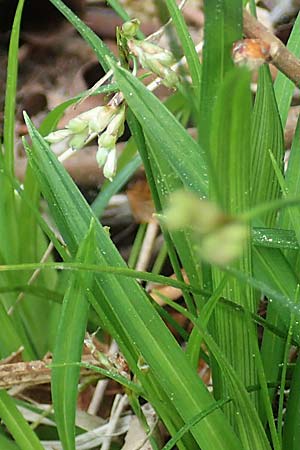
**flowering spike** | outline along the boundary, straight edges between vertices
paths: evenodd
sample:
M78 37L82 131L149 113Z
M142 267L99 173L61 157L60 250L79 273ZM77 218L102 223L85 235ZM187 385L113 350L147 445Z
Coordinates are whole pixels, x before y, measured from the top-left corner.
M163 79L163 83L168 87L175 87L178 82L178 77L175 71L172 70L171 65L175 63L172 53L167 50L162 48L155 44L150 43L145 41L139 41L134 39L128 40L128 47L131 52L139 59L141 65L146 69L150 70L161 78Z
M45 138L49 143L55 143L67 139L68 146L75 150L79 150L98 135L98 149L96 157L99 167L104 167L103 172L105 176L111 180L115 174L116 170L117 161L116 142L118 138L124 132L125 110L125 105L117 106L106 105L97 107L85 112L70 120L64 129L51 133Z

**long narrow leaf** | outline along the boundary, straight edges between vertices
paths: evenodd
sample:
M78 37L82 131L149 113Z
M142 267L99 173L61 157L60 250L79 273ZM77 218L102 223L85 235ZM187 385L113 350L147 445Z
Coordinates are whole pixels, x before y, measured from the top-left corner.
M274 84L275 95L283 128L285 128L286 122L288 116L288 112L292 98L295 87L293 82L286 77L282 72L279 72ZM297 57L300 57L300 13L295 22L287 44L287 48Z
M3 421L10 432L14 438L21 450L43 450L43 447L37 437L15 405L14 400L10 397L6 391L0 389L0 416Z
M81 360L83 341L87 324L89 305L86 295L87 290L92 286L92 274L87 274L79 276L73 274L64 297L62 310L57 335L53 357L53 364L68 363L75 363ZM79 367L72 366L52 368L52 395L57 426L61 441L65 450L75 450L75 422L79 374ZM78 249L77 261L90 262L93 257L94 241L93 228Z
M19 41L20 27L24 1L26 0L19 0L15 15L11 34L8 58L7 71L6 93L5 98L4 123L4 138L5 162L7 169L12 176L14 172L14 143L15 121L16 95L18 70L18 53Z

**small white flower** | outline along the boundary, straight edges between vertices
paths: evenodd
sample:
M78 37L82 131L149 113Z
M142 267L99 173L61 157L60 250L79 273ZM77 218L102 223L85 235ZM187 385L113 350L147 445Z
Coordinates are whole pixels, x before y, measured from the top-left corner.
M104 166L103 171L104 176L110 180L111 182L116 173L117 165L117 157L116 148L113 148L108 154L107 159Z
M124 130L125 112L125 107L123 104L119 109L116 115L114 116L110 122L107 127L106 133L118 137L123 134Z
M99 147L96 154L96 159L99 166L100 167L104 166L105 162L106 163L108 155L110 150L104 147Z
M110 150L114 148L116 141L116 137L112 135L107 131L103 133L98 137L98 146L99 148L103 147L107 149L108 150Z
M107 127L113 118L117 111L116 108L109 106L102 106L94 109L95 110L93 114L91 116L89 120L89 129L91 133L93 132L100 133L107 128Z

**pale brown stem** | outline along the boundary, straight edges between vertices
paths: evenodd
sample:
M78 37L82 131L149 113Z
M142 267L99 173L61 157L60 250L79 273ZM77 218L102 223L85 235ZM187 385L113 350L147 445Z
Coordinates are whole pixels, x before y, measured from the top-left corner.
M246 10L244 10L243 17L243 26L245 37L260 39L270 45L270 56L272 64L275 66L300 88L300 60L295 57L284 45L278 38L274 36L271 32Z
M21 362L5 364L0 364L0 389L7 389L17 385L29 386L41 384L50 382L51 378L51 370L48 366L52 363L52 359L48 359L44 360L40 360L27 362ZM82 361L82 362L99 367L99 362L89 355L88 356L84 355ZM80 375L90 375L94 371L84 367L80 367Z

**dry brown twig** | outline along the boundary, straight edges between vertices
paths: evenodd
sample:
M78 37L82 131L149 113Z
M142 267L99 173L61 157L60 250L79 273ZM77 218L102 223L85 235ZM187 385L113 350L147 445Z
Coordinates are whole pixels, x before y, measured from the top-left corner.
M47 359L27 362L21 362L0 364L0 389L7 389L17 385L22 385L24 387L47 383L51 382L51 370L49 366L52 362L52 358L45 358ZM90 355L83 355L82 362L89 365L100 366L99 361L98 361ZM81 376L94 374L92 370L83 366L80 369Z
M297 87L300 87L300 60L295 57L275 35L271 32L246 10L244 10L243 17L243 27L245 36L249 38L261 39L262 41L270 46L269 54L271 63L275 66L291 80L294 82Z

